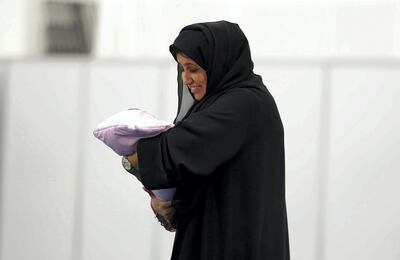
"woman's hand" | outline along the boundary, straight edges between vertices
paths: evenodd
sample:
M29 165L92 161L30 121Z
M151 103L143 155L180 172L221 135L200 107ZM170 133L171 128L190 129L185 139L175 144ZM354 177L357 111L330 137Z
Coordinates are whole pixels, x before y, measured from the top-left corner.
M127 156L127 158L133 167L137 170L139 169L138 156L136 152L135 153L131 154L133 155Z
M163 227L167 230L171 232L175 232L176 231L174 227L173 227L171 223L174 213L175 209L172 206L172 201L164 201L159 199L154 195L152 191L150 191L145 188L142 188L150 195L151 199L151 207L156 216L156 217Z

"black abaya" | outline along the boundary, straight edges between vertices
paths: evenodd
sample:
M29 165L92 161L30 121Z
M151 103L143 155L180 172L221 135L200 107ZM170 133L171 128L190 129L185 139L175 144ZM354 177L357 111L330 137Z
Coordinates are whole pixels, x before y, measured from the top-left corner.
M261 77L253 73L253 65L247 40L238 25L224 21L191 25L183 28L170 50L176 59L176 52L183 52L206 70L208 78L206 96L199 102L194 102L188 111L182 111L183 85L178 71L179 101L179 109L175 127L155 137L141 140L138 144L138 153L141 181L147 189L157 189L175 186L177 191L174 197L176 209L173 222L177 230L171 259L204 260L236 259L267 260L289 260L289 247L285 195L285 171L283 126L274 100L262 82Z

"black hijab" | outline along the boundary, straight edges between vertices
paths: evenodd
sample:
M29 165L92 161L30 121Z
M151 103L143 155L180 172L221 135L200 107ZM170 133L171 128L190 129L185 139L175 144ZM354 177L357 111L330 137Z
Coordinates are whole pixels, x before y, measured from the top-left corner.
M207 75L207 86L206 93L203 99L199 102L195 101L193 95L183 85L181 76L181 72L178 65L178 95L179 99L177 116L175 123L193 112L201 110L226 91L235 87L258 87L263 86L261 77L253 73L253 63L247 38L237 24L225 21L198 23L186 26L182 29L172 45L168 48L176 61L176 53L181 52L192 59L206 71Z

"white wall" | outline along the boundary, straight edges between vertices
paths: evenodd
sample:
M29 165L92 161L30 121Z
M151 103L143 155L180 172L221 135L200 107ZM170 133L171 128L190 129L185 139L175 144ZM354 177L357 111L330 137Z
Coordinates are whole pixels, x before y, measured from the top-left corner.
M290 239L290 246L293 259L315 259L316 251L320 245L318 235L319 206L320 202L318 196L320 151L321 135L321 115L324 111L321 102L323 90L323 71L321 67L314 64L302 64L295 65L281 64L258 66L256 61L256 71L262 75L265 83L276 100L284 124L285 132L286 181L287 189L287 203L289 219Z
M149 207L149 199L137 181L120 167L120 158L93 136L92 131L95 125L111 114L130 107L141 107L164 119L172 120L176 110L175 66L172 61L158 60L146 61L33 60L29 61L12 61L5 71L7 86L4 94L2 132L1 235L0 260L29 259L168 259L174 237L159 226ZM285 127L287 198L291 252L292 259L309 260L350 259L355 260L374 259L397 260L400 255L400 222L396 216L400 213L397 201L400 166L397 159L399 153L400 125L397 114L400 98L400 62L372 60L284 60L268 61L259 58L255 63L256 72L261 75L277 102Z
M162 231L149 208L149 200L137 181L121 168L119 157L93 137L91 132L95 125L111 114L130 107L141 107L171 122L176 112L176 84L175 65L168 52L168 47L183 26L194 22L225 19L238 23L247 35L255 62L255 71L260 74L277 101L285 127L287 198L292 259L303 260L400 260L400 230L398 192L399 174L400 121L397 113L400 109L400 1L394 0L219 0L157 0L84 0L98 3L99 17L93 60L70 58L49 59L41 58L44 50L42 0L0 0L0 260L43 259L99 260L104 259L169 259L174 234Z
M107 58L168 57L168 45L173 42L180 29L184 26L191 23L224 19L239 23L249 39L254 57L277 57L400 57L400 1L392 0L270 0L263 1L259 0L240 1L226 0L215 1L205 0L182 1L178 0L160 0L154 1L138 0L62 0L76 2L93 2L98 4L98 23L95 44L94 57ZM0 0L0 57L32 57L41 56L45 50L44 37L44 17L41 6L45 0Z
M81 64L74 62L52 62L40 61L32 62L12 63L9 68L7 92L5 98L4 116L2 124L3 155L2 160L2 204L2 224L1 259L26 259L30 257L36 259L70 259L73 247L72 238L74 232L75 196L75 187L77 178L80 171L80 151L81 115L80 88L82 87L80 79Z
M115 155L112 151L93 136L92 132L96 125L116 112L135 107L141 108L163 119L172 121L176 112L175 106L169 102L175 101L174 73L167 64L156 66L150 64L134 63L92 63L88 71L88 82L89 94L85 108L89 110L84 137L86 146L85 157L88 162L94 162L85 164L83 192L83 246L82 259L147 259L159 259L170 254L172 247L173 234L162 232L149 206L149 198L138 181L121 168L121 158ZM165 245L161 249L157 249L157 244Z
M385 69L380 66L354 67L343 64L334 68L332 72L330 121L329 158L329 169L326 173L326 193L327 197L325 207L326 212L325 227L326 232L324 242L326 246L325 259L329 260L338 259L400 259L400 222L398 217L400 213L399 192L400 174L400 122L398 112L400 108L400 66Z
M25 45L26 35L26 14L24 6L26 6L26 1L22 0L8 1L0 1L0 33L0 57L16 57L21 56L26 54L27 45Z

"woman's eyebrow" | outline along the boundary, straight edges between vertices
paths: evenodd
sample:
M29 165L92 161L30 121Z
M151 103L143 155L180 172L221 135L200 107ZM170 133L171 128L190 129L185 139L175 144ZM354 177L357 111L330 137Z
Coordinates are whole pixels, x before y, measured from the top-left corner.
M178 62L181 66L190 65L196 66L196 64L189 62L185 62L187 63L182 64Z

